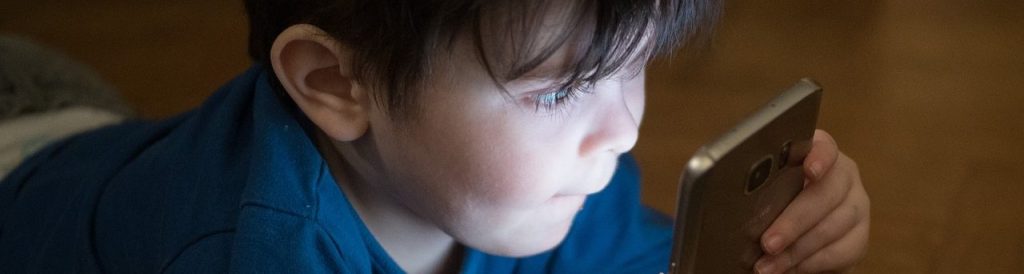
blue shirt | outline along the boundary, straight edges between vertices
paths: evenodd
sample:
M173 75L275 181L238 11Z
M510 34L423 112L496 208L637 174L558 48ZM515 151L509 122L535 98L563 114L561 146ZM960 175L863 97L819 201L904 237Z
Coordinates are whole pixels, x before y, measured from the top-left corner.
M156 122L131 122L78 135L49 146L26 161L0 183L0 273L227 273L402 273L400 269L369 232L335 182L310 137L311 122L288 100L273 90L266 71L258 64L226 85L199 108L170 119ZM462 273L658 273L667 269L671 237L671 220L640 204L637 165L627 154L621 158L615 176L605 191L589 196L564 242L553 250L525 258L499 257L466 247L462 259Z

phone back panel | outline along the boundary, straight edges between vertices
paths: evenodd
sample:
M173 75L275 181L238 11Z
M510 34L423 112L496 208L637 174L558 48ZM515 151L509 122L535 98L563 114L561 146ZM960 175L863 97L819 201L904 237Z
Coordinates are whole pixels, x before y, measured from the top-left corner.
M810 143L816 124L822 89L809 79L803 79L793 87L771 101L728 132L699 149L688 163L681 181L679 206L677 210L674 245L670 265L671 273L751 273L753 265L762 254L760 243L760 236L802 189L804 184L802 161L810 149ZM764 182L751 190L751 181ZM764 161L772 161L768 169L763 168Z

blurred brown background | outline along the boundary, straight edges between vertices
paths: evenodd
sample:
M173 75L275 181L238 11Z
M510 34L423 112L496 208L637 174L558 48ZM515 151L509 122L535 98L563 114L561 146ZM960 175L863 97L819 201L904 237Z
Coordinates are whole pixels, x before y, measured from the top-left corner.
M1024 1L1003 1L829 1L730 1L712 46L699 55L682 55L650 69L648 110L636 154L645 170L645 201L663 211L673 213L679 173L686 159L701 143L706 142L801 77L815 77L826 89L819 126L833 133L842 150L858 162L872 202L872 235L869 254L856 273L1021 273L1024 266L1024 186L1016 181L1024 176L1024 53ZM245 52L246 24L240 1L102 1L6 1L0 4L0 32L23 36L59 50L92 66L146 117L161 118L192 108L227 80L249 66Z

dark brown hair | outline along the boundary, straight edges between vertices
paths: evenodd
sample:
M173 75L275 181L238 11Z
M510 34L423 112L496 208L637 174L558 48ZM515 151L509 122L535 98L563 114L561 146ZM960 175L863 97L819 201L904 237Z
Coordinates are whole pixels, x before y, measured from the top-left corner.
M388 110L400 112L414 101L416 85L430 73L431 65L439 52L450 49L458 35L469 35L484 66L497 84L516 79L537 67L573 38L577 53L557 76L568 86L595 82L610 75L637 58L644 62L659 55L670 53L681 46L706 39L719 14L720 4L713 0L578 0L574 1L544 0L246 0L245 5L250 21L249 53L257 63L269 64L269 51L276 37L285 29L294 24L307 23L318 27L354 51L353 70L358 80L383 92L374 95ZM537 35L542 28L550 28L551 15L562 21L552 38L540 39Z

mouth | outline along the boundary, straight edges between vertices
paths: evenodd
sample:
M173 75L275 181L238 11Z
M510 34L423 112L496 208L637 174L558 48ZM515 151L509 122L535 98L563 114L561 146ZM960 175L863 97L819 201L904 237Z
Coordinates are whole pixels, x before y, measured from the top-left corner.
M601 192L609 185L615 173L617 162L614 162L610 165L600 166L593 169L585 175L583 181L579 181L568 188L564 192L556 194L556 197L561 196L580 196L584 197Z
M587 186L581 189L577 195L587 196L598 193L604 190L610 183L614 174L614 169L608 169L611 171L604 171L600 176L596 176L596 178L587 181Z

